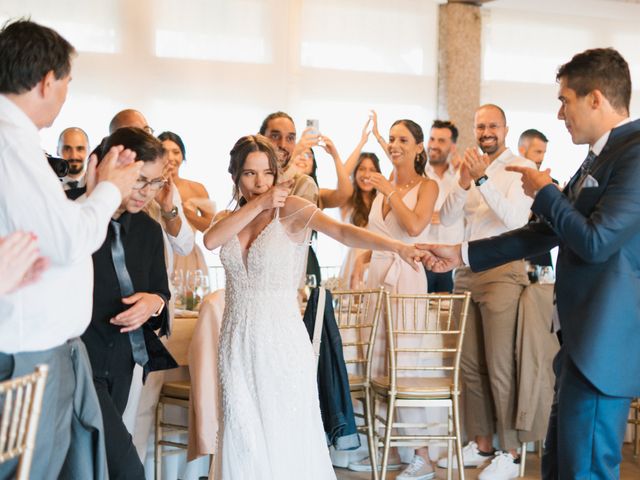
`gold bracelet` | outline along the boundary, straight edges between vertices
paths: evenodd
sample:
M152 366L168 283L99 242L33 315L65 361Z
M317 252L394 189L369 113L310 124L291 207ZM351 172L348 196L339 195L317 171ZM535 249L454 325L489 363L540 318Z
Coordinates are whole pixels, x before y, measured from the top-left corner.
M397 193L396 190L394 190L388 195L387 196L387 203L390 203L390 199L393 194Z

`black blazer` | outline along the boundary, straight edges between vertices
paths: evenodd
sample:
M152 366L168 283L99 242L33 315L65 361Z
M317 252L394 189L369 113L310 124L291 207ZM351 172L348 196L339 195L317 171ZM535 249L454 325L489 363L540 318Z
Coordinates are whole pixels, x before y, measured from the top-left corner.
M539 190L531 209L539 216L538 221L497 237L469 242L470 267L475 271L484 270L508 261L546 252L559 245L556 278L557 305L566 352L578 368L595 387L607 395L631 397L640 395L640 208L640 119L613 129L605 146L593 165L590 173L599 185L592 187L583 187L573 202L567 196L567 189L562 193L552 184Z

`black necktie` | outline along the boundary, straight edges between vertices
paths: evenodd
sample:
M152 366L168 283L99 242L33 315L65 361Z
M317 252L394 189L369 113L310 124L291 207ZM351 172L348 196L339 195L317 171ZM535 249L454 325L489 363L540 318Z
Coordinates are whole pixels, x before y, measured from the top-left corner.
M79 182L77 181L68 181L67 183L68 189L74 189L78 187Z
M121 224L115 220L111 220L111 224L114 234L111 244L111 248L112 258L122 297L129 297L135 293L130 276L127 270L125 260L125 254L121 238ZM133 358L136 364L143 366L148 362L149 358L144 339L143 329L139 328L129 332L129 338L131 345Z

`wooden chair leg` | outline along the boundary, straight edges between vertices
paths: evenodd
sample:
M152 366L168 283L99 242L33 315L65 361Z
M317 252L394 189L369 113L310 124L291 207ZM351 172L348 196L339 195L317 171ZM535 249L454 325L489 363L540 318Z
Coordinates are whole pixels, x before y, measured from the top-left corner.
M163 406L162 399L160 398L156 407L155 418L155 434L154 457L154 480L161 480L162 449L160 442L162 439L162 428L161 424L163 416Z

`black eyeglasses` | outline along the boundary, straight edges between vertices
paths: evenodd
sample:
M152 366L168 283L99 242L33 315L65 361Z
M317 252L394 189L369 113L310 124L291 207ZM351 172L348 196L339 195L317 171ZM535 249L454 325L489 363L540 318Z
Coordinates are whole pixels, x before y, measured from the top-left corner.
M153 191L157 191L163 188L166 183L166 179L160 179L148 180L140 178L133 184L132 188L136 190L141 190L148 186Z

